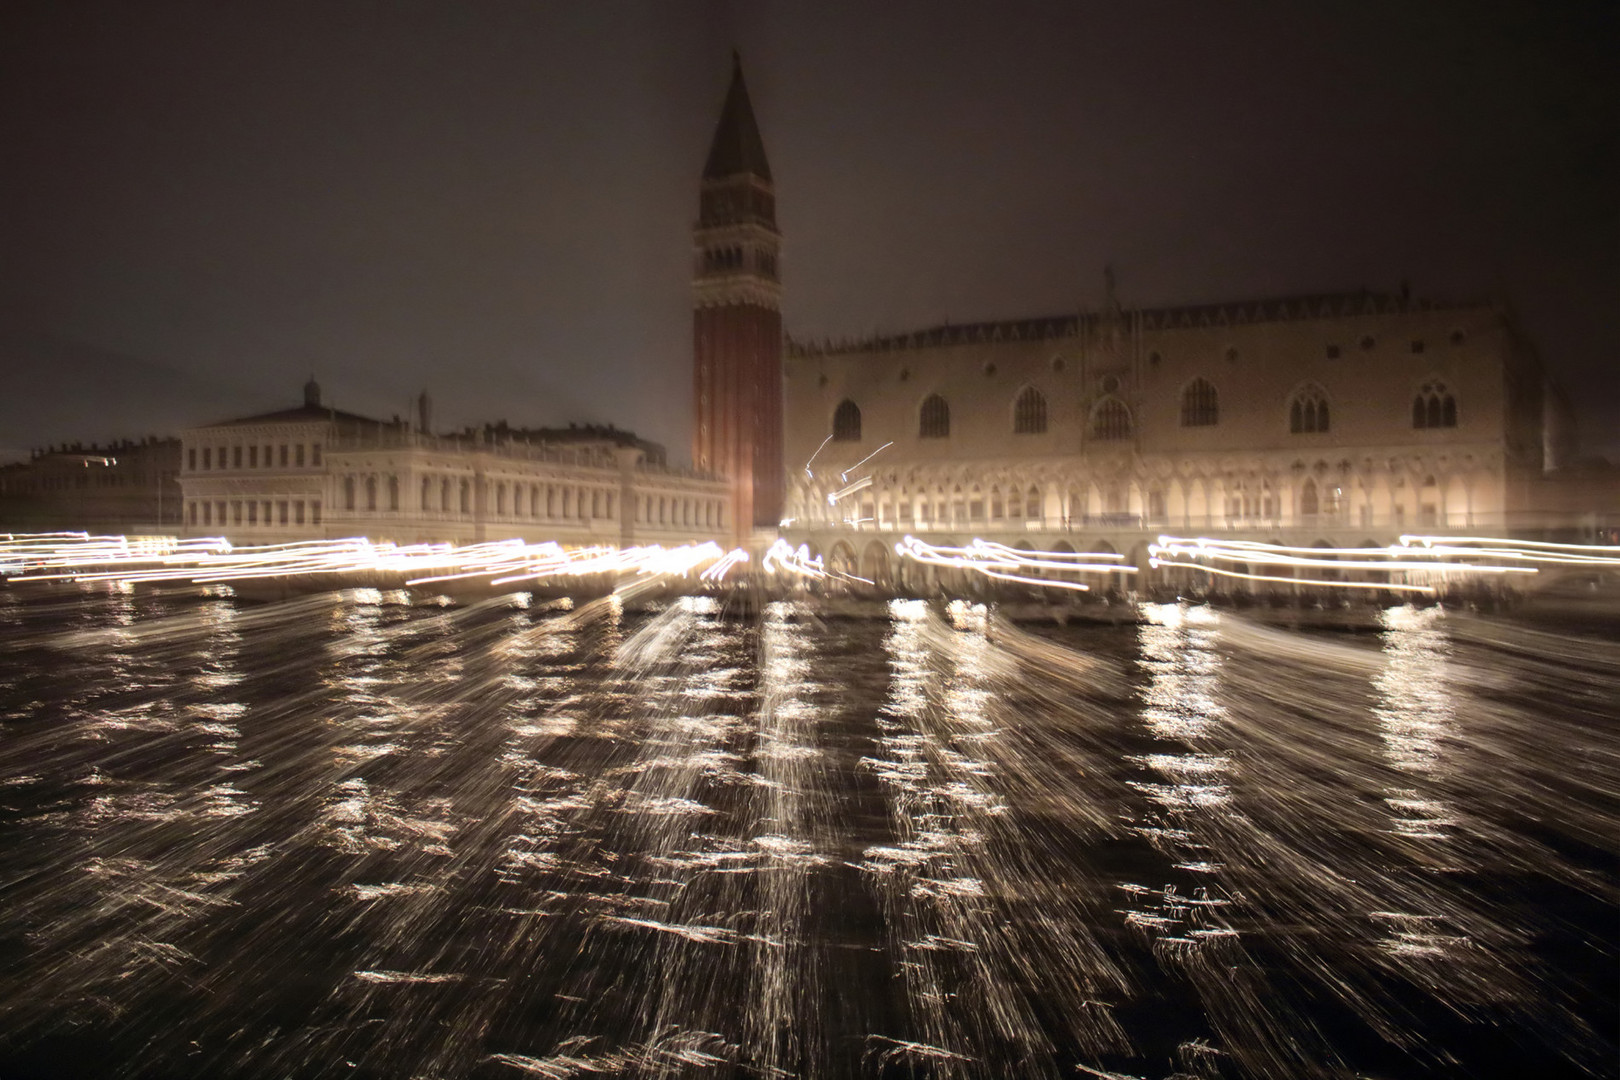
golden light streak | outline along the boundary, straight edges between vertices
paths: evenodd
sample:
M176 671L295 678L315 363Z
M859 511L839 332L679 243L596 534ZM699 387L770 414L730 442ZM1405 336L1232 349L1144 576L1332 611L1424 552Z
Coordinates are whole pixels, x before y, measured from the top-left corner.
M895 544L896 555L926 564L970 570L998 580L1078 591L1089 591L1090 586L1082 582L1029 576L1021 570L1048 570L1066 573L1136 573L1137 567L1123 563L1123 556L1110 552L1068 552L1023 550L980 538L960 547L932 545L908 534L903 540ZM1120 560L1116 561L1085 561L1081 560Z
M826 445L833 438L830 433L822 442L817 449L806 462L804 466L804 471L807 479L814 479L811 467L812 463Z
M840 474L841 480L848 483L848 474L854 471L874 458L884 450L893 445L892 440L884 444Z
M1307 548L1250 541L1162 536L1149 549L1151 567L1179 567L1231 578L1306 586L1371 590L1386 589L1435 595L1438 590L1432 585L1393 579L1395 574L1439 575L1442 579L1537 574L1541 565L1620 565L1620 560L1599 554L1606 549L1593 546L1519 541L1496 538L1459 538L1402 536L1401 543L1384 548ZM1334 571L1359 570L1387 574L1390 580L1375 582L1251 573L1222 567L1220 563ZM1452 538L1467 542L1454 545Z
M841 500L872 486L874 479L870 476L866 476L834 492L827 494L828 506L834 506Z
M0 534L0 577L19 582L103 582L121 585L170 581L210 585L256 580L299 578L327 575L384 573L401 575L408 586L476 579L495 586L559 576L636 576L646 579L683 577L701 568L722 567L704 582L716 582L748 556L740 549L727 555L714 541L666 548L656 545L620 549L605 545L569 550L554 542L531 544L515 539L459 547L445 543L402 546L354 538L235 547L221 537L181 540L170 537L93 537L86 534Z

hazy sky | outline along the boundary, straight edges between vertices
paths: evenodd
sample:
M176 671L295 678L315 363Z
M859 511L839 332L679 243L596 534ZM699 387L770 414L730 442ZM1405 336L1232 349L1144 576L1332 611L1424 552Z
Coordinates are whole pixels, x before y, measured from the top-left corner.
M448 2L86 3L9 0L0 7L0 348L8 390L0 404L0 448L153 431L291 403L312 371L338 406L387 417L428 387L442 427L502 417L519 424L612 420L687 454L690 390L689 238L699 172L729 76L729 49L739 47L778 187L787 330L804 338L1072 311L1100 300L1102 265L1115 264L1124 303L1147 306L1410 284L1418 295L1510 298L1557 379L1579 404L1586 443L1620 452L1620 170L1616 166L1616 4L1368 2L1272 3L774 3Z

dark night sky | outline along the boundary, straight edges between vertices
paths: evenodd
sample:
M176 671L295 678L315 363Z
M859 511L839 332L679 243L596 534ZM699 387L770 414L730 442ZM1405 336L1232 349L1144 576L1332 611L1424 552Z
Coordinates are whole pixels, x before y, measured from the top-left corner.
M601 3L85 3L8 0L0 14L0 449L162 430L294 402L312 370L338 406L388 417L428 386L441 428L485 419L615 421L686 454L689 418L689 235L700 168L738 45L778 184L788 331L806 337L1069 311L1099 302L1102 265L1113 261L1128 306L1411 284L1423 296L1508 296L1580 413L1586 446L1620 454L1620 170L1616 166L1616 5L1368 0L1339 3Z

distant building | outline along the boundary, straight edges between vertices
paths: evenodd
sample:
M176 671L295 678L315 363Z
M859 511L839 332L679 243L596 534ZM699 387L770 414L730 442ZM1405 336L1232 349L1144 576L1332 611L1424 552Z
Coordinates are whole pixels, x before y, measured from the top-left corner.
M669 544L723 537L731 525L726 486L714 478L664 465L662 448L612 427L525 430L497 424L446 437L427 432L428 401L421 399L417 424L380 421L323 406L318 385L310 382L302 406L190 429L181 435L185 535L223 535L241 544L355 536L406 543L446 541L464 543L513 538L569 544Z
M180 440L172 438L152 438L89 445L75 444L34 451L28 461L0 466L0 531L85 531L103 534L147 534L172 532L181 522L181 490L178 482L181 460Z

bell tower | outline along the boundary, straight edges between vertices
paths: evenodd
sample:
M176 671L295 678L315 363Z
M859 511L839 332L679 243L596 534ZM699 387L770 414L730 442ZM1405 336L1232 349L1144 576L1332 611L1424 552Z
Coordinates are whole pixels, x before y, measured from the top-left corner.
M731 541L743 545L756 528L777 528L783 509L781 322L778 265L780 238L776 225L773 181L736 52L731 80L702 175L699 214L694 231L694 465L728 479L732 498Z

